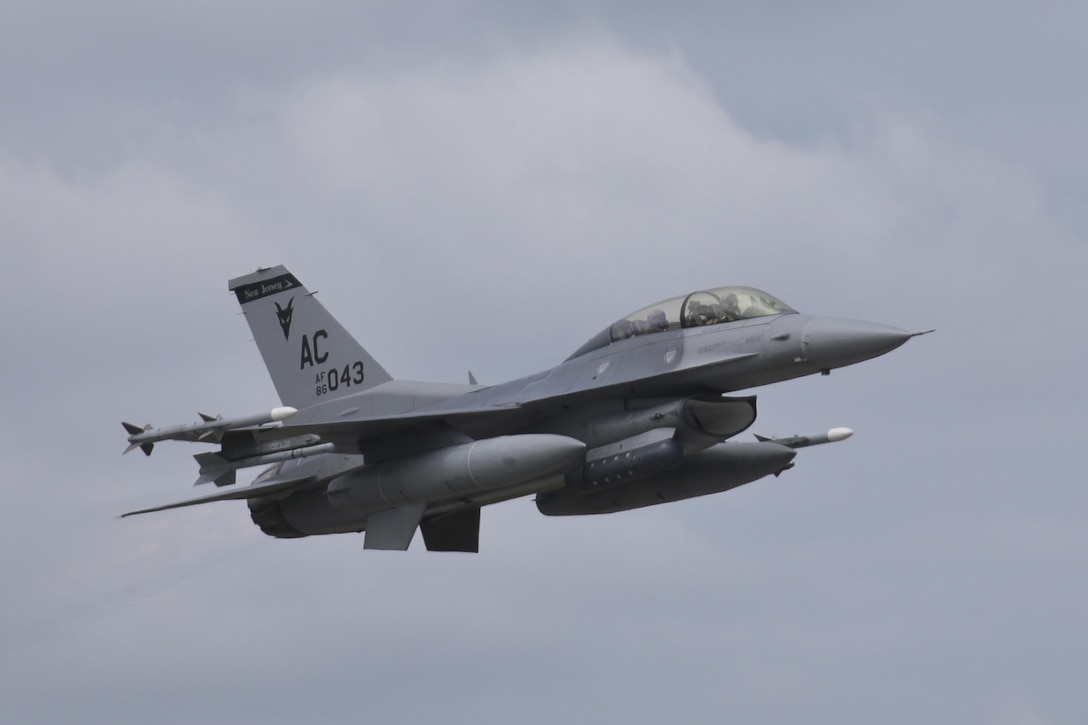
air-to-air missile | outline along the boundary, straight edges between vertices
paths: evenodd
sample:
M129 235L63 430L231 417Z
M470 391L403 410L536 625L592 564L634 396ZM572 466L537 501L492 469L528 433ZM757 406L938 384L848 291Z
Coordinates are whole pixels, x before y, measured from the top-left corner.
M756 438L761 441L770 441L795 449L845 440L854 434L854 430L844 427L836 427L821 433L810 435L797 435L784 438L776 438L757 435Z
M166 440L213 441L220 439L225 431L232 430L287 420L299 412L295 407L281 406L266 412L258 413L230 418L216 417L200 414L203 420L197 423L155 429L150 424L142 427L123 421L122 426L130 433L128 439L129 445L124 452L127 453L138 447L147 455L151 454L155 442Z

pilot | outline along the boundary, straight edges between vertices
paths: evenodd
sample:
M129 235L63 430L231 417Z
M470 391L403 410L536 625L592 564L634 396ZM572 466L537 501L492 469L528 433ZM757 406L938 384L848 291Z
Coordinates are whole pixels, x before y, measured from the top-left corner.
M635 325L632 321L624 319L619 321L613 325L612 332L612 339L616 341L622 340L634 336L636 333Z
M670 324L664 311L659 309L655 309L648 315L647 322L650 331L660 331L667 330Z
M697 302L691 305L687 315L687 326L699 326L716 324L722 321L722 319L717 305L709 305Z
M737 296L733 293L729 293L723 300L720 306L721 315L725 321L732 321L741 318Z

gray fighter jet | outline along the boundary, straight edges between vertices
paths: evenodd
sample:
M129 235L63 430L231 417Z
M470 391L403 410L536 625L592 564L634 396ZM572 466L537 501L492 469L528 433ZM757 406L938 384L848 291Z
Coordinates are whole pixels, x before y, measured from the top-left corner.
M562 363L545 372L498 385L425 383L395 380L284 267L278 265L230 281L283 404L266 412L231 418L203 416L199 423L157 429L124 423L130 446L150 454L156 441L180 440L218 444L219 449L194 456L201 467L197 484L214 483L217 492L195 499L133 512L124 516L223 500L246 499L253 521L268 535L283 538L365 531L365 548L406 550L418 527L429 550L478 552L481 506L535 493L538 510L547 516L618 512L723 491L792 468L797 448L846 439L853 431L838 427L816 435L731 441L756 419L756 397L726 394L854 364L890 352L917 334L879 324L801 314L766 292L740 285L700 291L654 304L624 317L591 338ZM236 470L273 463L248 485L236 486Z

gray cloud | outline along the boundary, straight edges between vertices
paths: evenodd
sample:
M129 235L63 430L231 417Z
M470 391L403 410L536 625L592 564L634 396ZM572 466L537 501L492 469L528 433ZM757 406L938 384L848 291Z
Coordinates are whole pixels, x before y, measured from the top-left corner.
M5 10L0 85L13 100L0 113L0 205L6 263L0 272L6 410L0 441L3 487L0 719L46 721L262 722L341 719L528 721L660 720L1066 722L1083 715L1085 498L1076 461L1085 395L1077 384L1084 227L1068 196L1084 176L1055 150L1082 151L1072 131L1085 116L1076 98L1029 81L1048 66L1065 70L1078 52L1058 20L986 16L977 34L905 9L781 14L759 9L668 13L602 4L550 14L466 2L406 9L235 5L213 18L198 6L107 6L99 16L26 7ZM182 446L122 458L121 419L163 424L266 407L275 396L224 282L258 265L287 263L398 377L498 381L553 365L612 319L655 299L722 282L758 284L803 310L940 330L859 368L760 390L760 432L785 434L845 424L860 431L849 443L802 453L796 471L724 495L595 520L545 520L527 499L486 509L479 557L363 553L358 536L283 542L263 538L239 503L116 521L117 512L185 497L196 469ZM1016 22L1029 29L1011 57L998 55Z

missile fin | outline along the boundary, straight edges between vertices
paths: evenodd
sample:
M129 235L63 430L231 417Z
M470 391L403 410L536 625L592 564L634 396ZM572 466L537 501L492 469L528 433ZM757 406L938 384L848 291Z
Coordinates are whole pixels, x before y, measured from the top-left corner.
M141 428L137 425L122 421L122 425L130 435L129 439L131 444L123 451L123 455L128 453L138 447L149 457L153 449L153 443L146 443L132 442L132 437L153 430L152 426L148 424Z
M137 448L139 448L149 457L154 447L154 443L132 443L123 451L123 455L128 453Z

